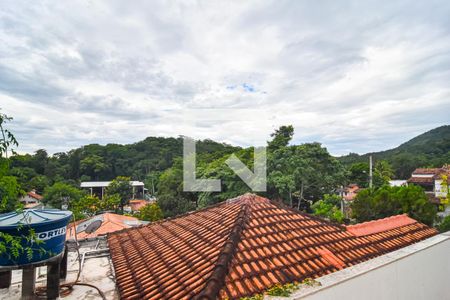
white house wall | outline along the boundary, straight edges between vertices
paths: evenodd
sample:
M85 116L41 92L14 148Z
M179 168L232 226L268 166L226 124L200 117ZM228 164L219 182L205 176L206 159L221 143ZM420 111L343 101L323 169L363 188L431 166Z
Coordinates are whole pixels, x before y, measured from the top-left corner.
M450 299L450 232L448 232L407 247L360 264L323 277L317 280L322 283L322 287L301 289L292 295L290 299L323 300L328 299L362 300L366 299L371 300L389 299L400 300L415 300Z

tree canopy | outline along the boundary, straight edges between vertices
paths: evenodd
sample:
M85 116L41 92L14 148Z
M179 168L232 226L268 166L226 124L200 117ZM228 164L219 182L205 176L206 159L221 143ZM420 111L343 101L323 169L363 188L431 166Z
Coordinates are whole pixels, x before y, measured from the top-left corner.
M151 221L151 222L159 220L163 218L163 213L161 209L157 203L151 203L141 208L137 214L136 217L141 220L147 221Z
M8 158L8 153L13 146L18 146L18 142L12 133L5 127L6 123L11 121L13 119L5 114L0 113L0 213L10 211L14 209L19 205L18 198L22 191L16 177L12 176L8 176L10 165Z
M69 208L73 203L75 203L83 196L83 192L77 188L71 185L61 182L57 182L54 184L46 188L43 197L43 202L55 208L62 208L63 205L68 205Z
M123 207L128 204L128 203L132 196L132 186L130 182L131 178L123 176L119 176L110 182L109 186L106 189L106 194L109 196L117 195L120 199L119 207L123 213Z
M354 216L358 222L363 222L371 220L383 218L394 215L406 213L412 218L429 225L433 225L437 210L435 206L430 203L422 188L414 185L396 187L384 186L378 189L365 189L360 191L357 195L351 207Z

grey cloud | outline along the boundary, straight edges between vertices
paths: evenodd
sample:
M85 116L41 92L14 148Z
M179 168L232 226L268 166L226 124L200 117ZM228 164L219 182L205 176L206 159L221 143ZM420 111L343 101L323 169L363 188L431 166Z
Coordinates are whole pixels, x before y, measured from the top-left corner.
M294 124L297 132L296 142L319 140L334 153L361 152L380 150L403 142L414 134L448 122L450 69L450 5L445 1L343 1L310 2L302 1L258 1L243 3L141 1L132 4L119 1L48 3L4 1L0 4L0 96L2 109L15 113L16 121L14 128L23 140L24 151L45 147L54 152L91 142L132 142L149 135L206 135L210 138L247 145L251 137L263 144L272 129L282 124ZM215 120L193 118L192 109L240 109L257 108L271 116L247 122L226 117ZM247 128L252 134L248 138L238 128ZM375 57L370 56L370 50L378 51ZM179 119L192 120L185 124Z

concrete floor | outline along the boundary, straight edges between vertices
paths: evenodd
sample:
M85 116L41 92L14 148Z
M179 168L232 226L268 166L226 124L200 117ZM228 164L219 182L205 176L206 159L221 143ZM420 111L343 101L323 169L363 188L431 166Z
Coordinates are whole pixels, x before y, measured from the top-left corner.
M105 295L107 299L119 299L118 293L116 289L111 261L109 255L103 251L102 257L90 257L86 256L80 276L79 282L92 284L101 289ZM21 298L22 270L14 270L12 274L12 283L9 289L0 289L0 299L17 300ZM101 299L96 289L85 286L79 286L75 285L71 294L63 299ZM70 247L68 259L68 271L66 280L60 282L73 282L76 278L79 267L79 263L77 259L77 253L73 247ZM88 251L97 250L107 250L105 241L99 243L95 241L91 241L80 245L80 254ZM46 267L41 267L36 270L36 287L42 286L46 286Z

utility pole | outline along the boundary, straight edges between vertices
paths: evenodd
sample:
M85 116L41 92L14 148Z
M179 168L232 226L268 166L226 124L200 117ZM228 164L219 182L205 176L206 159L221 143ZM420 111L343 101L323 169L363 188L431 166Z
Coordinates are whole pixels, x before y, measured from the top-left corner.
M372 159L372 155L370 155L369 158L369 188L372 188L373 182L373 173L372 169L373 167Z

